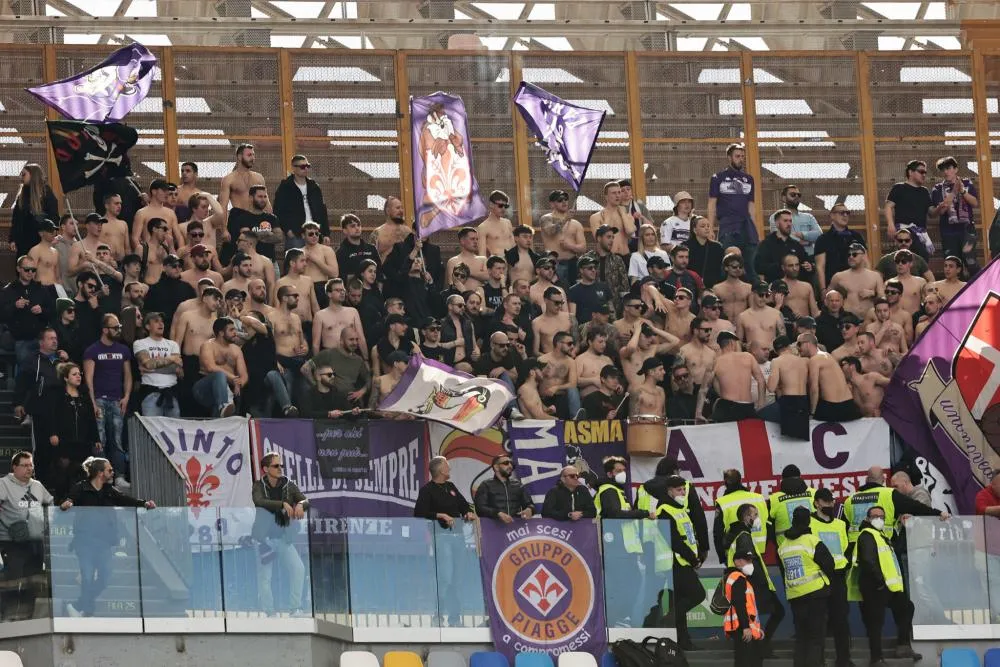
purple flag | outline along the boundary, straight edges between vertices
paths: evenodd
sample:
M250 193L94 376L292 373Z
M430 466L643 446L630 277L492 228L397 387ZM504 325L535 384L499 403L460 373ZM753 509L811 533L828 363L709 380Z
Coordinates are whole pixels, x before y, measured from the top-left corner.
M559 481L561 470L567 463L567 452L562 440L563 422L551 420L519 420L510 422L509 431L509 439L511 452L515 465L515 472L536 506L536 512L540 512L546 493Z
M606 112L591 109L568 102L535 85L522 81L513 101L527 123L530 133L536 137L537 144L546 150L548 162L558 174L562 177L578 192L582 185Z
M101 123L120 121L147 96L152 82L157 60L145 47L137 43L133 43L114 52L106 59L91 69L71 77L26 90L42 102L60 112L64 117L74 120Z
M512 665L515 654L521 652L542 652L554 657L566 651L582 651L599 657L606 651L607 633L605 622L603 581L599 543L600 532L596 521L560 522L546 519L518 520L509 525L493 520L481 520L481 569L492 635L496 649L507 656Z
M900 363L885 394L881 414L904 441L944 473L953 491L960 513L973 513L975 494L991 480L993 469L1000 467L1000 300L1000 263L996 258L961 290L939 314Z
M479 192L479 187L474 174L465 107L461 98L437 91L430 96L411 98L412 152L414 194L418 237L425 237L436 231L467 224L486 215L487 211Z

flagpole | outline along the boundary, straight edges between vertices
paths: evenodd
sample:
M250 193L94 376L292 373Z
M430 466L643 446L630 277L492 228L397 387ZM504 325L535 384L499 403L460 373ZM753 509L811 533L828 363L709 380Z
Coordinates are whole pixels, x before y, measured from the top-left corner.
M68 195L64 195L64 201L69 215L76 221ZM93 269L102 290L105 286L104 282L101 278L96 265L91 261L90 264ZM77 223L76 236L77 242L82 245L82 238L79 233L78 225ZM84 247L84 252L87 252Z

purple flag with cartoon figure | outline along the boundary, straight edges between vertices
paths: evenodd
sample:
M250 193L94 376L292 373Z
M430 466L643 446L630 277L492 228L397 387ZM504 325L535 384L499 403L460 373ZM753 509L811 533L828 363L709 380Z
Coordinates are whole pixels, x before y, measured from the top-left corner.
M950 485L960 512L972 514L976 493L991 480L993 470L1000 467L1000 324L1000 263L995 259L961 290L938 315L900 363L885 394L881 415L905 442L944 473Z
M562 99L535 85L522 81L514 97L515 104L528 126L529 132L536 137L537 144L546 150L548 162L556 172L578 192L587 173L591 158L606 112L587 108Z
M42 102L58 111L68 119L97 123L111 123L120 121L146 97L151 86L157 62L156 57L140 44L133 43L114 52L106 59L91 69L71 77L26 90Z
M479 192L479 187L474 174L466 112L462 98L441 92L436 92L428 96L411 98L412 152L414 194L418 237L426 237L436 231L468 224L486 215L487 211Z

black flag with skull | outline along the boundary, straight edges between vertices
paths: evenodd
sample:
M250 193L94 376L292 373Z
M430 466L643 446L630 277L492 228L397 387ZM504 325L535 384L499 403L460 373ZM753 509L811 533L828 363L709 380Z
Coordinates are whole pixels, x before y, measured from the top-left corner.
M132 175L130 163L127 152L139 139L135 129L118 123L102 124L60 120L47 122L50 139L56 159L61 184L64 192L69 192L101 180Z

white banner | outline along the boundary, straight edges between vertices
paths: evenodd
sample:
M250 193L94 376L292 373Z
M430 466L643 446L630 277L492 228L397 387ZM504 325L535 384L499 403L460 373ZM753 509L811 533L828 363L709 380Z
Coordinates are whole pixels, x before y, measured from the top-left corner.
M212 509L223 507L247 507L252 505L251 494L252 477L251 472L249 424L245 417L237 417L209 420L188 420L163 417L140 417L141 422L184 481L186 505L193 508Z

